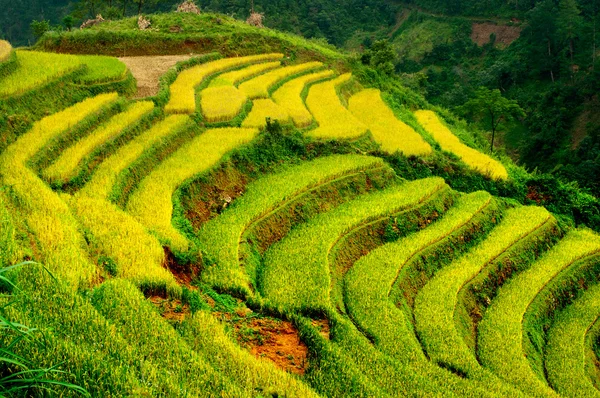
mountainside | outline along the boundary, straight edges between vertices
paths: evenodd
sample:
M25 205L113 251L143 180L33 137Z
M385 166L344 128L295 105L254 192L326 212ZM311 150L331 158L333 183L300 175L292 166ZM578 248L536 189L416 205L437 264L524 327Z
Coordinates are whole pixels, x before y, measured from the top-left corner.
M351 54L323 42L250 25L224 14L167 13L102 22L88 29L45 33L32 49L16 49L0 40L0 330L0 396L220 396L233 397L442 396L486 397L599 395L598 320L600 245L600 200L576 186L548 174L531 174L489 143L486 133L423 97L390 71L390 46L377 42L362 56ZM414 62L431 55L413 52ZM427 29L456 29L434 23Z

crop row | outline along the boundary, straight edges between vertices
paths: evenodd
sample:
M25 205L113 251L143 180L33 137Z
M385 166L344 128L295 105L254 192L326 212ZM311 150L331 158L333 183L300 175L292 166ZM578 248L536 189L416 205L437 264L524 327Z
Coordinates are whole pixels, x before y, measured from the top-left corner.
M522 207L508 211L499 226L495 228L485 240L468 253L437 273L435 277L420 291L416 298L414 311L415 315L416 329L426 351L432 361L461 370L468 375L476 375L480 373L480 365L459 334L454 321L454 315L459 293L462 287L473 278L486 266L504 253L521 240L540 229L553 218L545 209L537 207Z
M15 71L0 80L0 97L5 97L19 95L24 93L30 90L38 88L50 82L83 68L83 64L77 56L47 53L31 51L16 50L18 65Z
M270 248L266 253L264 263L264 277L262 281L261 293L277 306L293 309L323 309L329 306L331 280L328 259L328 253L342 236L361 225L417 206L439 191L447 187L443 180L438 178L430 178L407 183L389 188L383 191L361 196L313 219L295 229L282 240Z
M202 276L204 282L227 289L244 291L250 294L250 284L256 283L239 265L239 249L240 241L247 227L282 203L289 201L308 190L350 173L384 166L383 161L377 158L355 155L334 155L291 167L280 172L258 180L248 186L244 195L237 200L218 217L204 224L198 233L198 237L208 258L213 262L212 266L207 268Z
M181 130L189 127L191 122L188 116L184 115L172 115L159 122L150 129L146 131L124 146L120 148L111 156L104 161L97 169L88 183L80 190L86 195L92 197L108 199L120 173L132 164L145 151L170 136L177 133Z
M0 155L0 173L3 177L2 184L11 186L23 207L23 217L39 243L45 265L63 279L70 282L73 288L77 289L80 284L87 286L95 276L95 267L87 260L87 253L83 252L83 239L78 230L78 226L65 202L35 175L26 165L33 156L52 140L56 138L78 123L88 118L92 118L105 107L117 99L117 94L104 94L79 103L63 111L36 122L30 131L22 136Z
M334 76L334 72L330 70L317 72L304 75L285 83L273 93L272 98L277 104L286 110L297 127L308 127L313 121L313 117L307 109L302 97L303 91L308 84Z
M505 168L501 163L482 153L462 143L440 120L434 112L426 110L421 110L414 113L418 121L425 129L439 144L442 150L452 153L459 157L464 163L482 173L496 179L507 179L507 172Z
M49 167L43 171L43 176L49 180L64 183L68 182L76 173L78 167L84 158L89 155L97 148L120 134L124 130L134 124L146 114L154 109L154 104L148 101L136 103L132 105L125 111L113 117L103 125L70 147L63 151L58 159Z
M586 371L585 339L588 332L598 320L600 312L600 285L596 284L583 293L584 294L556 316L553 324L548 334L548 339L545 362L548 381L559 394L570 397L599 397L600 393L593 384ZM593 240L598 247L599 240L596 235Z
M254 127L258 128L266 126L266 119L269 118L273 120L277 120L281 122L285 122L289 120L289 115L285 109L274 102L270 99L254 99L252 109L242 123L242 127Z
M322 62L308 62L302 64L289 66L276 69L246 81L239 85L239 89L250 99L265 98L269 98L269 90L279 82L289 77L322 67Z
M352 74L344 74L336 79L312 85L309 90L306 100L306 105L318 123L319 127L306 133L309 136L319 138L354 138L366 133L367 128L362 122L358 121L350 111L344 107L339 98L336 91L337 87L349 81Z
M217 76L210 82L209 87L226 86L235 86L240 82L280 66L282 62L278 61L270 62L261 63L233 71L224 73Z
M247 97L242 92L232 85L223 85L206 88L200 92L200 104L203 116L208 122L226 122L236 117L241 111L244 105L247 101Z
M382 100L380 91L376 89L366 89L352 96L349 100L349 109L357 119L364 123L369 129L375 141L381 145L381 149L387 152L392 153L399 151L406 156L420 156L429 154L432 150L430 145L415 131L409 126L397 119L393 112Z
M181 252L186 251L188 247L188 242L172 225L172 219L173 207L172 196L177 187L190 178L213 167L228 152L249 142L256 137L258 130L242 128L222 128L220 129L211 129L206 131L181 148L170 157L160 164L145 178L141 182L127 204L127 211L143 225L150 230L155 232L163 239L170 242L170 246L174 249Z
M165 108L166 113L174 113L191 114L196 111L195 90L205 79L214 74L229 69L252 63L282 58L283 54L265 54L243 57L221 59L192 67L181 72L170 87L170 98Z
M482 364L489 368L501 377L517 386L526 392L552 396L552 391L532 370L524 354L522 346L522 338L523 330L522 325L523 317L529 306L540 290L561 271L580 259L600 250L600 242L593 234L586 231L576 231L569 234L557 245L541 259L500 289L498 295L489 308L479 326L478 339L479 354Z

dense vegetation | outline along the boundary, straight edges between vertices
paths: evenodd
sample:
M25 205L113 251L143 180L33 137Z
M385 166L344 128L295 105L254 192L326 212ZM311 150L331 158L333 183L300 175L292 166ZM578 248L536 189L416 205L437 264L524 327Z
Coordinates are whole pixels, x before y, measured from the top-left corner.
M391 42L378 40L363 55L348 55L322 42L256 27L222 14L151 14L152 30L139 29L136 16L107 22L83 31L45 32L32 52L0 41L0 363L0 396L114 396L357 397L418 396L501 397L599 395L600 199L552 174L529 173L506 156L501 145L517 126L530 128L527 104L489 86L482 88L465 79L466 100L445 104L473 121L469 124L444 107L443 95L431 95L421 75L457 65L440 63L427 51L400 65L395 55L408 28L421 28L438 17L413 10ZM127 51L139 55L197 52L165 72L154 96L135 99L136 79L115 56ZM512 54L489 45L481 49L472 44L473 53L455 54L462 61ZM471 13L467 3L446 3L446 13ZM480 129L488 123L501 142L495 146ZM573 84L551 68L554 84ZM141 9L153 3L139 1L128 5ZM457 18L451 29L468 22Z

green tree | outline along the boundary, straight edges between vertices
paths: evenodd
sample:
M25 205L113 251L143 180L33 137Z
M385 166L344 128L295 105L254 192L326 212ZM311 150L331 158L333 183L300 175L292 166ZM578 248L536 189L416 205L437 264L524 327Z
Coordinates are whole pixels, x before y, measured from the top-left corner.
M568 42L571 64L574 64L574 42L578 37L583 21L579 7L576 0L560 0L557 24L560 36Z
M361 62L366 65L368 65L389 75L393 74L395 70L396 55L388 40L379 40L374 42L370 49L363 54L361 58Z
M31 30L35 37L37 39L44 35L44 33L45 33L50 30L50 23L46 20L39 21L35 20L30 23Z
M492 134L491 145L491 152L494 148L495 135L502 123L512 121L520 117L524 117L525 113L516 101L505 98L498 89L490 90L484 87L480 87L475 93L475 97L466 102L461 108L464 114L471 116L473 120L478 122L487 129L491 130Z

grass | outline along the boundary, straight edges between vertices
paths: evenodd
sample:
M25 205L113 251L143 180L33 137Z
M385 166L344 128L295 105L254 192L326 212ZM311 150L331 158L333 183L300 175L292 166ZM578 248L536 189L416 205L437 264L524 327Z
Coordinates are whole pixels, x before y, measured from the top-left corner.
M579 298L556 315L554 323L548 333L548 342L546 348L546 355L545 366L549 382L559 395L570 397L588 397L599 396L600 392L596 389L586 370L585 342L586 336L598 319L600 312L600 285L596 284L590 288ZM593 236L594 243L598 246L598 236Z
M331 281L328 259L328 254L339 239L354 229L378 219L384 218L416 206L447 186L441 178L431 178L398 185L380 192L361 196L311 220L295 229L281 241L274 245L266 252L262 282L259 286L262 294L277 306L293 310L321 310L330 306L329 294Z
M306 101L308 108L318 123L319 127L307 133L308 136L319 138L355 138L367 132L367 126L355 118L353 114L344 107L341 102L336 91L337 87L347 82L351 79L351 74L345 74L335 79L322 83L315 84L310 87Z
M267 118L284 123L288 121L290 117L285 109L274 102L270 99L255 99L253 102L253 106L251 111L242 123L242 127L251 127L262 128L266 126L266 120Z
M348 101L349 109L355 117L366 125L370 130L374 140L380 145L382 150L391 153L398 151L405 156L421 156L426 155L432 152L432 148L414 129L397 119L392 110L382 100L380 91L376 89L366 89L352 96Z
M9 42L8 42L4 40L0 40L0 63L8 60L10 57L13 50L12 47Z
M505 167L498 161L464 144L445 126L434 112L426 110L415 111L415 116L424 129L438 142L442 150L452 153L459 157L468 166L493 179L507 179L508 175Z
M240 91L236 87L227 85L220 85L206 88L200 92L200 104L203 115L207 122L211 123L218 122L227 122L235 118L242 110L247 101L247 97Z
M302 94L307 85L316 81L334 76L334 72L330 70L325 71L317 72L304 75L285 83L273 93L272 97L275 102L287 111L296 126L301 128L310 126L313 122L313 118L303 101Z
M35 154L52 140L63 134L77 124L89 118L94 118L97 113L117 99L117 94L104 94L81 102L63 111L36 122L31 130L6 149L0 156L0 173L3 185L11 186L12 195L17 199L26 223L38 242L41 258L49 269L58 276L69 282L73 289L89 285L95 277L95 266L89 262L87 254L83 249L83 239L78 230L78 226L64 201L45 184L27 167L27 163Z
M88 183L81 190L85 195L91 197L108 199L120 173L122 172L129 166L147 150L158 144L167 138L190 126L191 121L187 115L172 115L159 122L150 129L141 134L126 145L120 148L111 156L104 161L97 169Z
M181 72L170 88L170 98L165 107L165 112L169 113L184 114L191 114L196 111L195 92L195 88L201 84L206 78L216 73L229 69L247 64L282 58L283 54L264 54L260 55L222 59L206 63L192 67Z
M150 112L154 109L154 103L147 101L134 103L123 112L118 114L113 117L103 125L62 152L57 160L49 167L43 171L43 176L50 181L65 184L76 175L78 168L82 161L98 147L115 138L125 130L139 121L142 117Z
M258 130L241 128L223 128L208 130L177 151L169 158L155 168L139 185L137 189L132 195L127 205L127 211L137 219L140 223L170 244L171 248L181 253L188 249L187 239L173 227L172 222L173 205L172 196L176 189L184 182L200 173L205 172L218 163L226 153L251 141L256 137Z
M476 375L480 373L480 365L460 335L454 320L454 314L458 299L458 295L463 286L476 276L489 264L509 250L512 246L544 226L553 218L545 209L537 207L522 207L508 211L501 223L490 234L484 241L468 253L437 273L417 295L414 308L416 329L423 346L431 360L446 367L456 369L468 375Z
M77 56L38 52L32 51L16 50L18 66L15 71L0 80L0 97L18 96L32 90L41 88L48 83L54 81L83 68L83 64Z
M78 56L79 61L86 66L85 72L80 76L76 77L74 81L79 84L91 85L101 83L112 82L122 80L126 77L128 70L125 64L113 57L90 55Z
M219 75L210 82L209 87L214 87L224 85L236 85L242 81L276 68L282 64L279 60L275 62L269 62L261 63L233 71L225 73Z
M305 73L311 70L319 68L324 65L320 62L313 61L297 65L295 65L279 68L256 77L240 84L238 88L250 99L264 98L268 98L270 89L274 87L277 83L282 81L295 75Z
M542 258L532 265L530 269L517 276L507 284L501 288L497 297L491 304L479 326L478 345L481 362L499 376L517 386L527 393L537 395L554 395L547 383L536 374L531 367L523 349L522 340L524 332L522 324L524 315L531 303L540 291L555 277L562 271L574 263L586 257L598 254L600 250L600 242L595 234L587 231L574 231L570 233Z
M286 168L278 173L259 179L248 186L244 195L235 201L223 214L204 224L198 233L198 239L202 244L205 255L211 262L202 275L203 282L228 290L243 291L250 295L250 285L255 283L246 271L240 267L240 260L239 248L243 234L249 225L268 214L283 203L287 202L312 189L346 175L384 166L383 160L377 158L357 155L333 155Z

